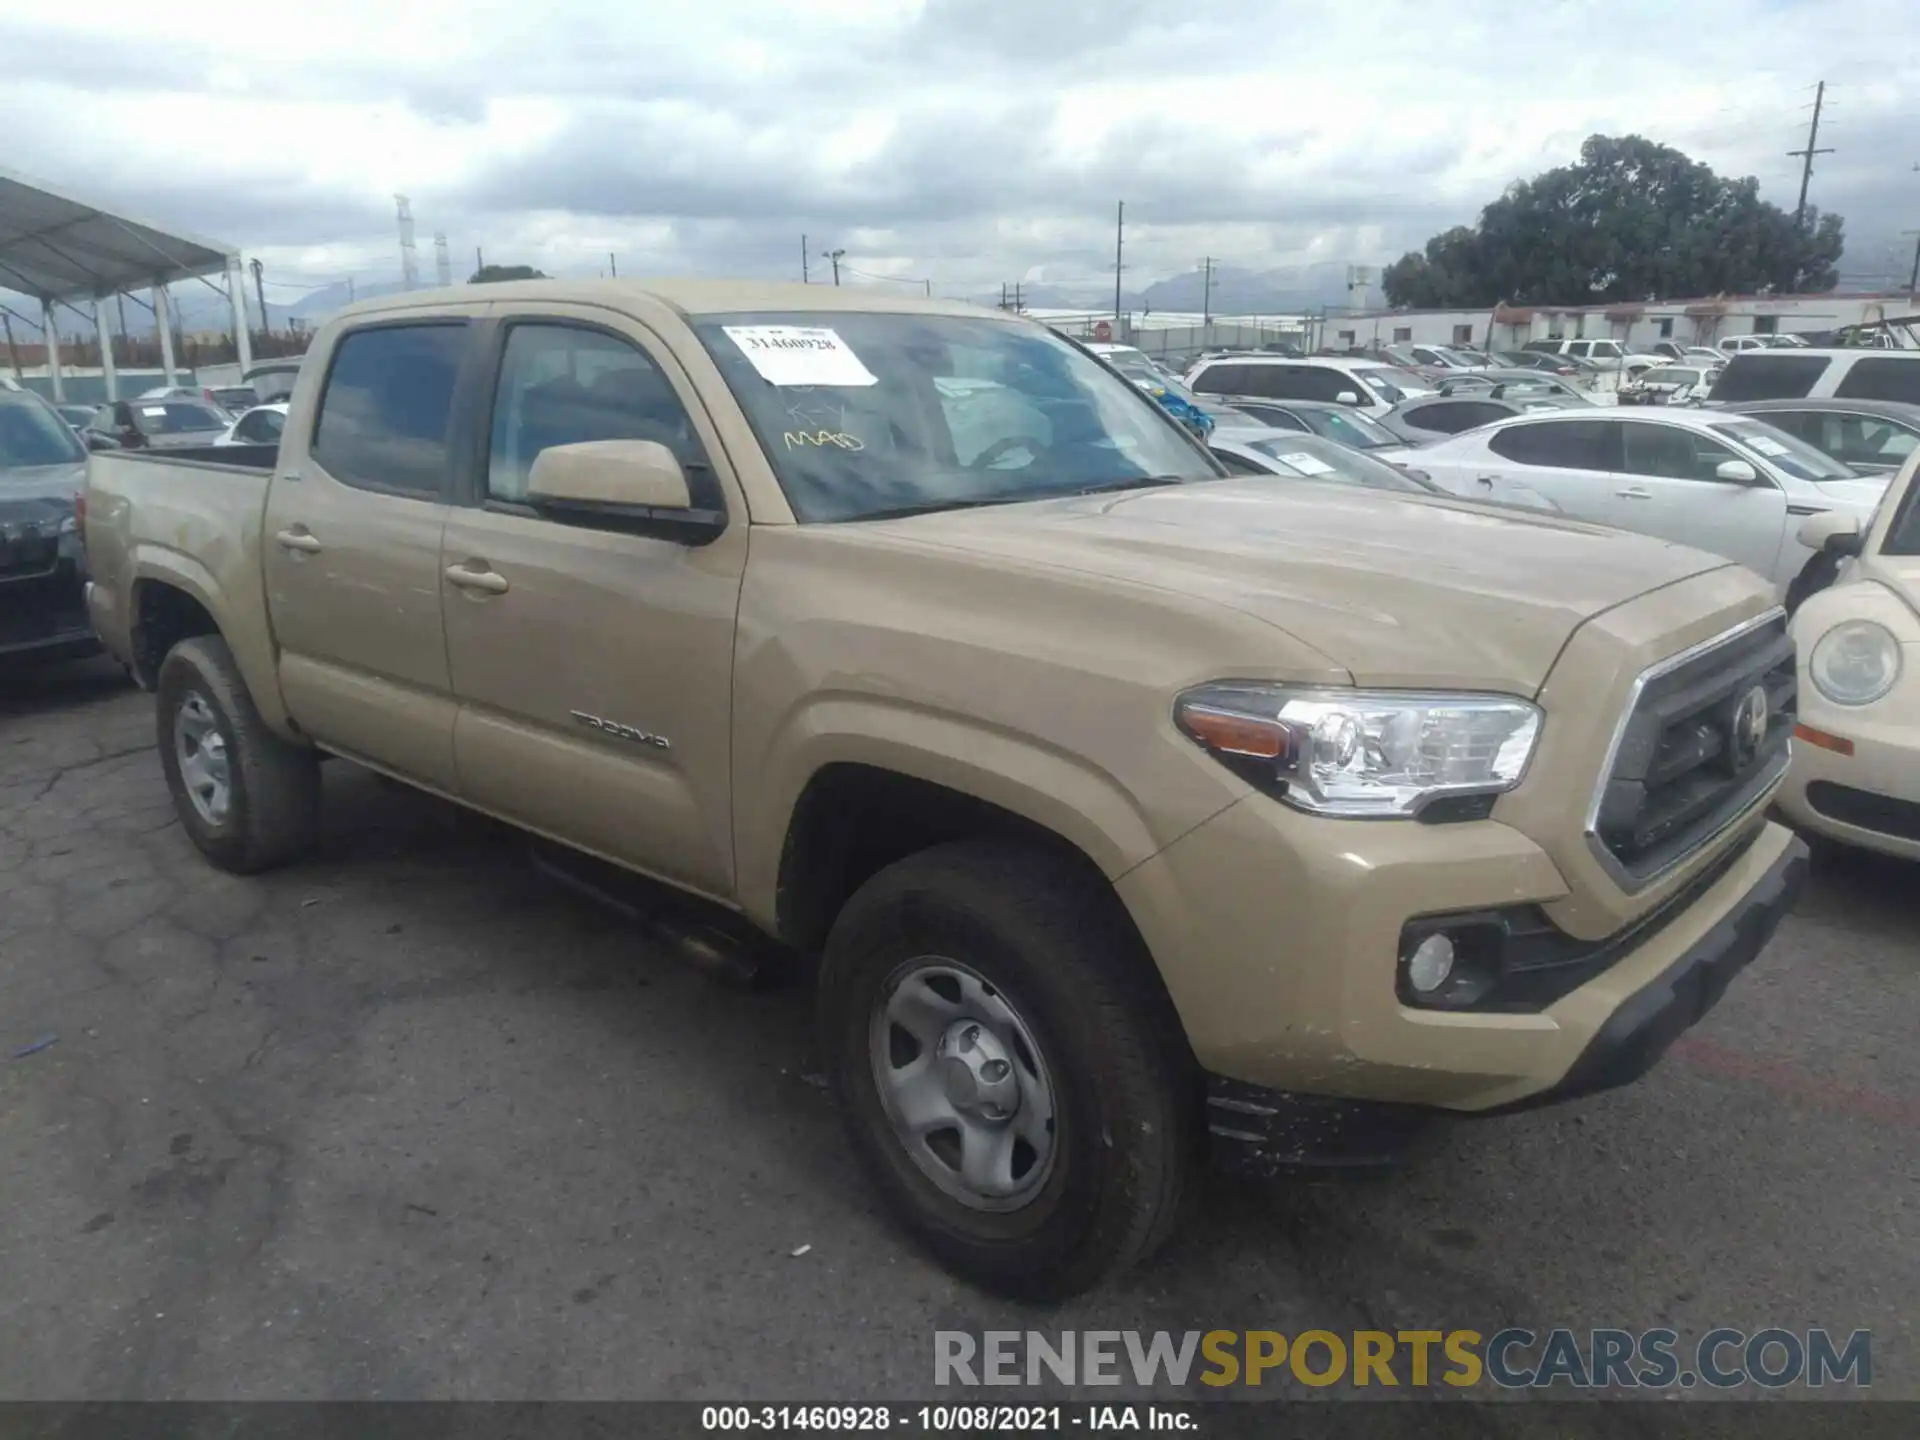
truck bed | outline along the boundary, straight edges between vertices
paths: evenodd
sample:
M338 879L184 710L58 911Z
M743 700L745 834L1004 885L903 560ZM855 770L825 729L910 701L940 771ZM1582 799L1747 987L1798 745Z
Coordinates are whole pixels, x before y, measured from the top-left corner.
M192 447L161 451L103 451L89 456L85 492L85 542L90 577L89 606L95 630L111 652L132 664L144 680L157 658L140 654L137 641L140 595L136 581L160 581L190 595L219 623L244 671L271 664L261 545L265 505L278 447L262 446ZM272 675L248 675L249 683L275 690Z

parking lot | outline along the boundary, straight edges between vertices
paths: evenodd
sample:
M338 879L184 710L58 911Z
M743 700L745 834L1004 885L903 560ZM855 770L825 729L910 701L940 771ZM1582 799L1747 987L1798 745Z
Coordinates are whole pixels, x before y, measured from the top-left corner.
M1452 1129L1435 1149L1393 1177L1268 1185L1210 1181L1177 1240L1146 1269L1057 1311L1022 1310L954 1282L891 1229L853 1167L811 1055L808 995L725 988L535 870L511 835L338 763L327 768L327 840L316 859L255 880L212 871L180 832L153 752L150 702L102 661L7 676L0 694L0 1251L0 1392L12 1397L447 1397L902 1398L930 1393L935 1329L1423 1329L1586 1326L1872 1329L1875 1393L1920 1398L1912 1320L1920 1282L1920 1067L1920 870L1854 856L1824 856L1801 910L1708 1020L1639 1086L1568 1107Z

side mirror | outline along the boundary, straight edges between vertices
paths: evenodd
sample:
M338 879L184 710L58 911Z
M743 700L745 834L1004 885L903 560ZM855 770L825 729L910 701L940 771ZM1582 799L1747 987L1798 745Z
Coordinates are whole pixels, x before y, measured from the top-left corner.
M1853 512L1827 511L1810 516L1803 521L1797 533L1801 544L1812 550L1838 556L1855 556L1861 553L1865 540L1861 518Z
M1718 480L1734 484L1749 485L1756 483L1759 477L1754 467L1747 461L1736 459L1719 463L1714 474Z
M1349 390L1344 390L1337 393L1335 399L1337 403L1356 407L1362 403L1361 397L1356 392Z
M584 442L548 447L537 454L528 476L527 502L550 519L593 527L659 534L694 544L706 543L724 530L726 517L721 511L694 510L684 469L672 450L656 441L626 439Z

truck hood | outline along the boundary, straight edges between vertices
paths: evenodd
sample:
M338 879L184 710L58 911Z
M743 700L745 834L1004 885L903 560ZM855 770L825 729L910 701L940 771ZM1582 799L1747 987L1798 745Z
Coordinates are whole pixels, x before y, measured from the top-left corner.
M1645 593L1730 563L1694 549L1560 518L1448 499L1249 478L946 512L879 523L919 543L1100 576L1213 601L1269 623L1347 670L1357 684L1454 686L1531 694L1539 688L1567 639L1584 621Z

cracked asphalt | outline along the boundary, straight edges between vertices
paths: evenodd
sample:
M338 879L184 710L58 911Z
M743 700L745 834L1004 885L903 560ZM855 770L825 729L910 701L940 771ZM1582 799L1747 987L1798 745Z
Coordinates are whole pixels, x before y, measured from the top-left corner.
M543 879L506 832L337 763L326 768L326 841L314 859L264 878L233 879L204 865L175 822L152 745L151 703L100 661L0 677L0 1398L928 1398L935 1329L1379 1329L1531 1326L1871 1328L1877 1395L1920 1398L1912 1320L1920 1285L1920 1066L1920 869L1856 856L1824 857L1801 911L1698 1031L1637 1087L1559 1109L1455 1128L1429 1153L1393 1177L1264 1186L1209 1180L1178 1239L1146 1270L1053 1312L1010 1306L949 1279L890 1228L861 1182L813 1072L806 993L724 989L616 917Z

